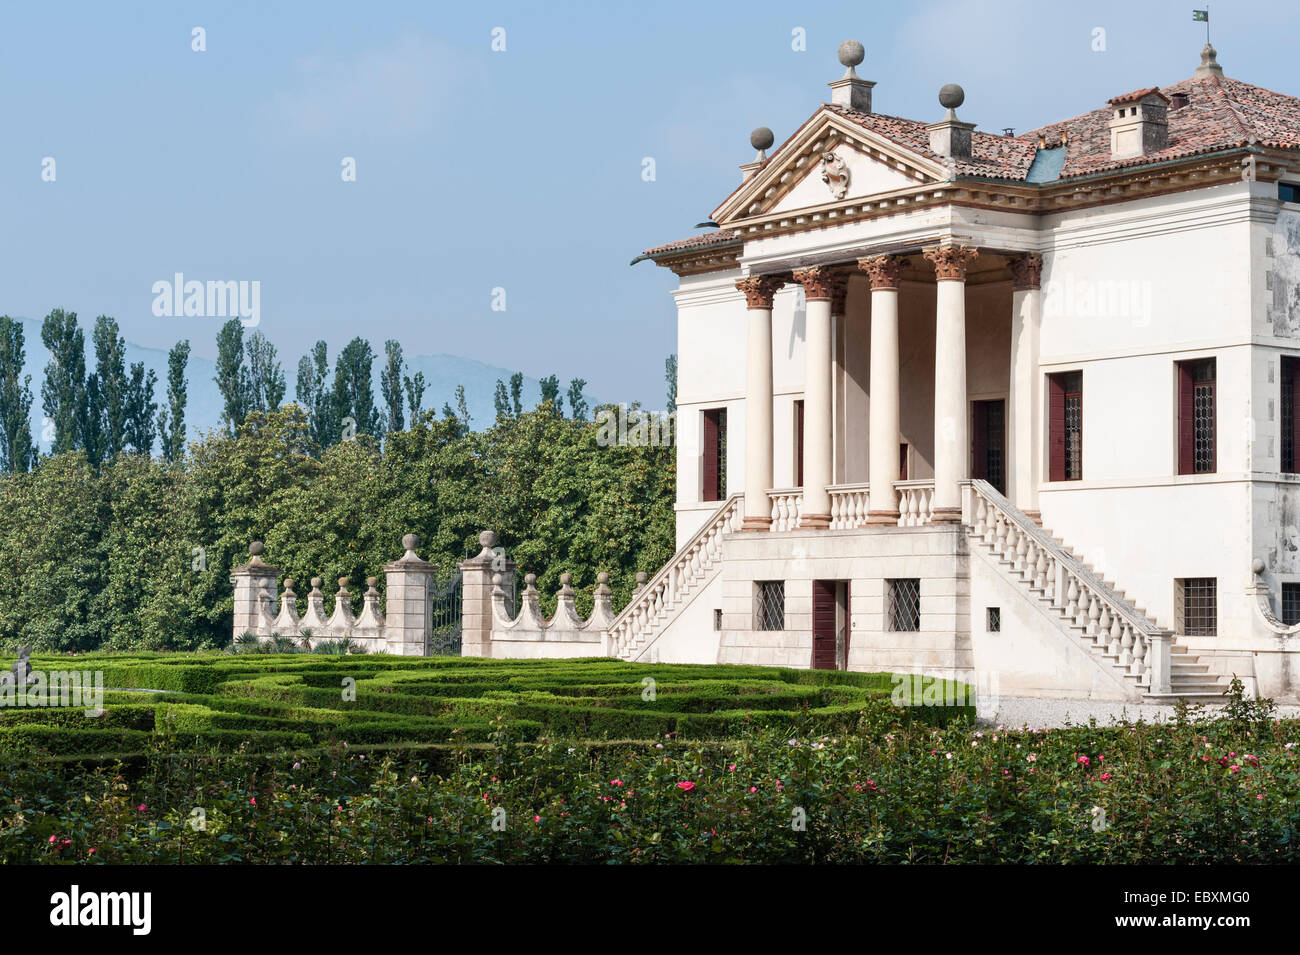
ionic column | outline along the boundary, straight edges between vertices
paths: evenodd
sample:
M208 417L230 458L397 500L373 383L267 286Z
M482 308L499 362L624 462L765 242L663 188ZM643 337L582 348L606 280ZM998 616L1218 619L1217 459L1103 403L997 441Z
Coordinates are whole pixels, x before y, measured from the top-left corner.
M753 276L736 282L736 287L745 294L748 311L745 419L746 423L745 496L742 531L768 531L771 523L771 507L767 494L773 479L773 390L771 314L774 295L784 284L784 280L769 276Z
M965 332L965 282L967 266L979 253L973 247L944 245L924 250L924 257L933 263L936 271L935 460L935 484L932 521L937 522L961 522L961 499L960 482L969 477L968 419Z
M870 379L869 430L869 501L868 524L897 524L899 514L896 488L900 419L900 391L898 313L900 275L908 260L890 255L882 255L859 259L859 266L869 277L871 285Z
M828 487L832 480L832 405L831 366L832 358L831 313L836 281L835 273L827 266L793 270L793 278L804 287L806 303L805 334L804 443L804 483L801 528L828 528L830 523L830 499Z
M1041 272L1043 261L1040 255L1031 253L1012 259L1009 264L1013 279L1008 443L1009 477L1008 489L1013 503L1031 517L1038 519L1039 511L1037 490L1041 442L1041 402L1039 376L1039 335L1041 316Z

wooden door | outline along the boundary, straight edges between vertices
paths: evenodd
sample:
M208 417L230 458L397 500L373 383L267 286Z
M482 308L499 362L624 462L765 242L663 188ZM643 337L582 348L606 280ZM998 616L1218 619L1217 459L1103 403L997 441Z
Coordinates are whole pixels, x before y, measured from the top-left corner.
M836 581L815 580L813 584L813 605L812 624L813 638L812 669L836 670Z

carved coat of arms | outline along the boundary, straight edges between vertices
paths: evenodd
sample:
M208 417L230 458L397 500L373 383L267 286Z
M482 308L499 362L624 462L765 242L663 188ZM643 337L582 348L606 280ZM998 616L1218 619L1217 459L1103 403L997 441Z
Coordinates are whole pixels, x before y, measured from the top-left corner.
M850 172L844 160L834 153L829 151L822 154L821 160L822 180L828 187L835 199L842 199L847 194Z

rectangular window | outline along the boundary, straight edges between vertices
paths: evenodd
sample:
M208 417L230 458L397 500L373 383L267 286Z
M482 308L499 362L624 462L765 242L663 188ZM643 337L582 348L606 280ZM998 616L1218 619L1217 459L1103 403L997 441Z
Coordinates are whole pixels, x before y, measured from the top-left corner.
M1300 445L1297 432L1297 389L1300 385L1300 358L1285 356L1281 358L1280 393L1281 469L1284 473L1298 473L1296 448Z
M803 487L804 441L804 400L795 400L794 405L794 455L795 487Z
M1278 182L1278 197L1281 201L1295 203L1300 202L1300 185L1292 183Z
M972 401L972 425L971 432L972 452L971 471L972 477L986 480L1001 493L1006 493L1005 472L1005 399Z
M897 631L913 632L920 631L919 579L887 579L889 631Z
M703 456L701 501L723 501L726 497L726 408L706 409L703 414L702 454Z
M1176 593L1178 600L1176 612L1180 633L1189 636L1217 636L1217 578L1186 578L1177 581Z
M1213 473L1216 469L1215 360L1211 358L1177 363L1179 396L1178 419L1178 474Z
M986 631L990 633L996 633L1000 632L1000 624L1001 618L1000 611L1000 607L987 607Z
M901 442L899 454L899 480L905 481L909 479L908 454L909 445Z
M715 608L713 612L713 629L716 631L722 631L723 615L722 610Z
M784 581L758 581L755 588L755 629L762 631L784 631Z
M1048 379L1049 393L1049 479L1053 481L1078 480L1082 479L1082 372L1077 371L1050 375Z
M1282 583L1281 588L1281 614L1283 623L1292 626L1300 622L1300 583Z

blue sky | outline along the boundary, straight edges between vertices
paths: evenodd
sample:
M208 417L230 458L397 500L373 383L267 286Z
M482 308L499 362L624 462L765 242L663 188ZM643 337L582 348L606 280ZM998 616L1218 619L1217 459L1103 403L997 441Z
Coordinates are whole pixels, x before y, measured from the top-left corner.
M967 89L961 117L987 130L1026 129L1101 106L1109 96L1191 76L1205 35L1190 16L1196 1L1061 4L1020 0L819 3L814 11L789 3L560 3L4 3L0 18L0 313L38 318L57 306L77 311L86 325L98 313L114 315L130 341L162 349L187 336L198 355L213 356L217 318L154 318L152 284L182 271L187 278L261 281L262 330L274 341L289 372L317 337L336 350L354 335L399 339L409 353L454 353L538 375L582 376L602 399L663 404L662 358L675 349L674 275L650 264L627 265L644 247L688 235L737 184L752 127L768 125L781 143L827 96L839 41L856 37L868 48L860 75L874 81L877 111L938 120L937 88L956 81ZM1298 95L1293 52L1300 12L1274 3L1211 4L1213 38L1227 75ZM356 182L339 177L344 156L357 160ZM191 50L192 28L206 30L206 52ZM41 181L43 158L55 158L57 180ZM506 311L491 310L494 288L506 289ZM492 51L492 30L505 29L506 51ZM655 181L642 180L643 158L655 158ZM806 35L806 51L792 49L795 29Z

